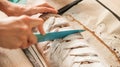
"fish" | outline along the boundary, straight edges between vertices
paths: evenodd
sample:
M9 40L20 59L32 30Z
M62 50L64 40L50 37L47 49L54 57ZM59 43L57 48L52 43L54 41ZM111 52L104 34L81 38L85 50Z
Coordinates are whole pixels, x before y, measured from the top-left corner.
M76 33L74 34L69 35L62 39L56 39L52 41L49 41L49 43L45 43L45 47L40 47L42 48L40 49L45 48L43 51L43 52L46 58L50 60L47 60L51 63L52 67L81 67L79 66L88 67L109 67L109 64L104 64L106 63L102 61L104 60L100 58L98 53L97 52L94 48L94 47L91 46L81 33ZM48 18L48 20L46 20L45 25L46 26L50 24L51 25L47 27L49 28L44 29L48 32L62 31L71 30L75 30L75 28L72 28L71 24L69 23L73 23L73 22L69 20L64 17L59 16L55 17L54 15L54 19L51 19L51 17ZM46 50L46 46L50 46L47 48ZM41 44L43 43L40 43L37 45ZM63 25L68 24L65 26ZM53 22L54 20L54 23L51 23ZM52 22L50 23L51 20Z

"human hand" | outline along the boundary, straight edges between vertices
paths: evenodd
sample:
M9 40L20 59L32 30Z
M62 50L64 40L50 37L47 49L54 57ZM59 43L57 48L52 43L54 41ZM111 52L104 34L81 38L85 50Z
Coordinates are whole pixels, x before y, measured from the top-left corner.
M33 15L39 13L57 13L57 10L55 9L47 3L44 3L40 5L30 6L23 6L15 4L8 2L5 4L6 7L2 7L3 9L2 10L9 16L15 16L26 15L30 15L28 16ZM0 5L3 6L4 6L4 5Z
M5 19L0 20L0 47L9 48L9 49L22 48L26 48L32 44L35 44L37 41L36 37L32 34L32 28L38 26L39 24L40 28L40 31L43 31L40 33L44 34L42 27L42 25L44 21L40 18L33 18L26 16L22 16L18 17L9 17Z
M29 15L33 15L39 13L51 13L56 14L58 12L55 8L51 6L47 3L45 3L31 7L27 8L23 11L24 13L23 14Z

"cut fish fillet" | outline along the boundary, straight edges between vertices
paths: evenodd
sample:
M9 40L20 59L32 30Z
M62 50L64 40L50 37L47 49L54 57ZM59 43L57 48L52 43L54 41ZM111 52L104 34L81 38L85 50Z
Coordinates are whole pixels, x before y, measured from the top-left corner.
M66 37L62 39L58 39L56 40L43 43L44 42L39 43L38 46L40 46L38 50L41 49L43 49L43 52L46 58L47 58L51 65L51 67L115 67L120 66L119 62L117 60L116 56L104 45L103 44L100 40L96 38L93 34L86 29L86 31L82 33L78 33L67 36ZM46 32L63 31L63 30L78 29L84 29L82 25L78 22L74 20L70 20L73 19L70 15L66 15L64 16L60 16L55 17L56 16L50 17L48 18L45 23L46 28ZM64 22L70 22L66 24L70 24L66 27L62 27L63 24L64 26ZM52 23L47 20L54 21L53 25ZM47 30L51 28L50 27L54 27L53 28L53 30ZM54 17L56 20L52 19L50 19ZM51 25L52 26L47 26L47 25ZM63 19L63 21L60 20ZM56 27L55 27L53 26L56 26ZM57 27L57 31L56 28Z
M80 3L76 5L65 13L68 14L72 16L73 17L88 30L104 44L118 59L117 59L119 62L120 65L120 22L111 12L106 9L95 0L85 0ZM116 5L115 2L113 4L110 0L109 3L110 1L112 5L106 6L110 8L111 8L110 6ZM105 5L110 4L106 1L108 3L104 4ZM101 2L104 2L102 1L98 0ZM80 10L78 9L76 8L80 8ZM115 8L118 6L114 7ZM115 9L110 9L113 10Z

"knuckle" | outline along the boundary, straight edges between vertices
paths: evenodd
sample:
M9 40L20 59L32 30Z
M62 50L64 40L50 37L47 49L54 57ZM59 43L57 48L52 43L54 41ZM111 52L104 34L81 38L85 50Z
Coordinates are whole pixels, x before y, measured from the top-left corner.
M23 25L21 28L21 30L25 31L29 30L29 27L27 25Z
M21 44L19 43L15 44L12 44L10 48L9 46L10 49L15 49L20 48Z
M26 19L30 17L26 15L22 15L21 17L22 19Z
M27 38L27 36L25 35L23 35L19 37L21 41L25 41Z
M42 22L43 22L45 21L41 18L38 19Z
M47 1L46 3L45 1L44 5L48 5Z

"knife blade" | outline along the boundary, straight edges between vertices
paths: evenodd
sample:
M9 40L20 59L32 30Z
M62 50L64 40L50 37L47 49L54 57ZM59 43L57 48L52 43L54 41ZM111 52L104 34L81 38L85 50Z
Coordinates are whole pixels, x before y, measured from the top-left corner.
M34 33L34 35L37 37L38 41L39 42L52 40L59 39L63 38L71 34L77 33L85 31L86 30L70 30L66 31L54 32L47 33L44 35L38 33Z

